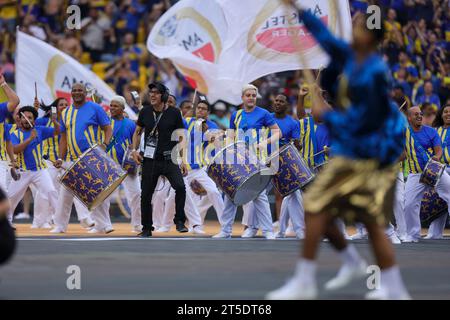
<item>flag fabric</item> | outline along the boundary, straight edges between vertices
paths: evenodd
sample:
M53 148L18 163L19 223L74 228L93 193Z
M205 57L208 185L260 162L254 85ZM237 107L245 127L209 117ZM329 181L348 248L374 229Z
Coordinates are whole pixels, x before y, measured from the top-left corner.
M222 100L235 104L240 103L241 90L242 86L268 74L290 70L309 69L317 69L328 64L328 58L304 26L295 9L286 7L278 0L182 0L168 10L156 23L148 37L147 44L149 51L157 57L170 59L191 85L207 96L211 102ZM310 10L324 22L332 32L347 40L351 37L351 18L348 0L301 0L302 7ZM305 60L298 59L300 52Z
M35 97L35 81L37 85L38 99L44 101L47 105L59 97L65 97L71 105L71 93L72 85L77 82L85 84L88 91L95 92L96 97L100 97L101 101L96 100L108 111L110 99L116 94L106 83L93 72L65 53L38 39L20 31L17 31L16 81L16 91L21 100L21 105L32 105ZM126 105L125 110L132 120L138 119L136 113Z

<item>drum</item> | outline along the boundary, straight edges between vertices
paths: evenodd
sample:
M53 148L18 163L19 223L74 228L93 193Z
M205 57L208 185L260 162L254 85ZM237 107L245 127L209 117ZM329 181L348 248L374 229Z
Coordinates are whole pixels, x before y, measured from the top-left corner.
M437 185L445 169L445 164L443 164L432 159L430 159L427 163L423 172L422 173L419 181L424 184L434 187Z
M320 173L326 166L328 163L328 161L326 161L318 165L316 165L313 169L313 170L316 175Z
M122 168L130 175L136 175L138 171L138 166L131 156L132 150L131 148L127 148L122 161Z
M242 205L256 199L261 192L265 189L270 181L271 176L266 173L267 168L262 162L258 160L254 151L250 150L244 142L240 141L229 145L218 151L211 161L207 168L207 174L230 199L237 206Z
M206 191L201 183L194 179L190 182L190 186L192 191L199 196L203 196L207 195L207 191Z
M314 179L315 175L311 169L310 169L293 144L288 144L278 149L280 150L268 158L269 162L278 157L279 161L279 165L277 173L272 178L272 183L281 195L283 197L288 195L304 187Z
M426 225L430 223L442 215L447 214L448 210L447 204L443 199L439 197L435 189L430 189L424 193L424 196L421 203L420 214L420 219L422 224Z
M110 157L106 153L101 147L95 145L84 152L64 173L60 179L61 184L83 203L89 210L93 210L107 198L121 183L128 174Z

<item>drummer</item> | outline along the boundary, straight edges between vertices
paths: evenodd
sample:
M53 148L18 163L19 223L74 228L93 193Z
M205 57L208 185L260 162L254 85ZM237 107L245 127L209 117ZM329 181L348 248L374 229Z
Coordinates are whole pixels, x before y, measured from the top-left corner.
M291 220L297 239L304 239L304 219L303 204L301 196L301 191L297 190L282 199L280 217L279 221L280 227L279 231L275 237L284 239L289 219ZM278 94L275 99L273 116L282 133L282 137L279 142L281 147L291 142L293 142L297 149L301 150L300 141L300 129L299 122L295 120L287 114L287 112L289 105L287 96L283 94ZM275 195L281 197L277 191Z
M113 132L111 141L106 151L117 163L122 164L126 152L132 142L132 138L136 127L134 121L124 117L125 104L126 104L125 98L121 96L114 96L110 102L111 124ZM140 197L141 191L139 178L136 171L136 174L128 174L126 178L122 182L127 200L131 210L131 218L132 232L139 233L142 231L141 218L141 210ZM107 201L109 206L110 202L111 201Z
M20 126L10 134L10 130L6 131L5 139L12 142L14 152L17 156L19 168L22 173L20 180L13 180L9 187L8 193L11 203L11 209L8 216L10 222L12 221L13 213L16 207L24 195L30 185L34 186L41 194L43 200L48 202L52 207L56 208L57 204L57 193L50 176L46 169L46 165L42 157L42 142L53 137L58 135L60 128L58 123L56 117L53 118L54 128L50 128L42 126L35 126L35 121L39 113L31 106L23 106L19 111ZM42 216L48 214L48 212L36 212L33 223L41 225L48 221L48 217Z
M75 161L87 150L95 144L101 144L101 131L103 131L104 139L103 147L105 148L110 141L112 133L109 117L100 105L86 100L87 95L86 86L80 83L75 83L72 87L71 93L73 102L72 105L65 109L62 114L61 127L61 136L59 146L59 158L54 162L55 168L61 168L65 161L67 168ZM55 215L55 228L50 231L52 233L63 233L67 231L73 201L79 210L89 210L76 200L74 202L74 195L67 189L61 187L58 199L58 204ZM108 209L109 209L109 203L105 201L92 211L92 217L96 226L88 231L90 233L108 233L113 231Z
M279 127L276 123L273 116L266 110L255 105L258 93L258 88L250 84L243 86L242 93L243 108L233 113L230 120L230 130L228 130L228 141L248 139L249 144L259 148L265 144L270 145L272 141L277 142L282 137ZM275 239L273 231L271 212L266 190L263 190L259 196L249 204L248 227L241 236L246 238L255 237L259 227L262 229L263 236L268 239ZM232 228L236 216L237 206L227 197L225 197L224 204L225 208L222 217L222 221L221 232L213 236L216 238L231 238ZM277 132L264 142L260 136L260 130L269 129Z
M406 130L405 134L406 142L406 158L409 168L409 172L405 187L405 208L406 236L403 242L418 242L420 238L421 225L420 220L420 204L423 198L425 191L431 187L419 182L422 173L426 165L430 158L440 163L443 153L440 137L435 129L422 124L423 114L418 106L408 109L408 118L409 126ZM435 189L439 196L449 205L450 203L450 177L448 173L444 172ZM437 238L441 237L445 226L447 215L443 215L431 223L427 238ZM439 118L444 119L447 117L442 114ZM443 110L448 114L449 110ZM441 131L446 128L441 128Z

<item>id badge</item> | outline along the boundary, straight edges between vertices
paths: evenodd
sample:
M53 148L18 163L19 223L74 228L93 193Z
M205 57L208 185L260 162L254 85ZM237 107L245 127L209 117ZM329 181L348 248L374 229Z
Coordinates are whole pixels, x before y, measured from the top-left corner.
M149 138L145 146L144 155L145 158L153 159L154 158L157 144L157 138L153 137L149 137Z

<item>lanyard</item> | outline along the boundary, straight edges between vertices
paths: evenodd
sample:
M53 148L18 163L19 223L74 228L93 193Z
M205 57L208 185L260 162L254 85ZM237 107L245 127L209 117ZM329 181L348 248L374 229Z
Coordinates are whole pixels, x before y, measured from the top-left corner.
M165 107L162 112L157 116L159 117L156 117L156 114L153 110L153 115L155 123L153 129L151 131L149 136L153 136L156 129L162 116L167 108L168 107Z

